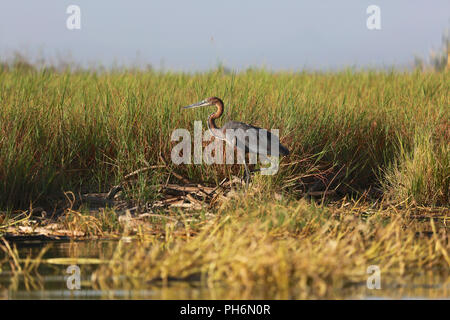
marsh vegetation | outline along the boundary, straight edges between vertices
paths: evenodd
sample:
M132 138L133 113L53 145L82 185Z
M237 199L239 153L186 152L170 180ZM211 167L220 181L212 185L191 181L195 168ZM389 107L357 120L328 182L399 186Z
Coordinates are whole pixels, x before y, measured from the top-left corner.
M344 290L366 283L368 265L378 265L387 284L412 284L417 277L438 274L439 297L449 297L450 264L448 235L450 187L450 72L344 71L333 73L309 72L291 73L252 69L239 73L226 72L222 67L210 72L195 74L131 70L99 71L38 69L24 63L0 65L0 235L8 240L9 247L3 242L2 270L25 274L40 268L30 260L46 264L46 252L27 261L14 252L14 240L35 236L45 239L117 239L113 249L101 254L101 263L95 265L88 285L106 292L112 288L141 288L144 283L166 288L178 281L198 281L204 289L203 298L301 298L342 297ZM210 96L221 96L226 105L223 121L234 119L262 127L280 129L280 140L292 153L282 160L276 176L255 176L247 190L233 178L243 173L240 165L175 165L170 162L171 132L177 128L192 129L194 120L206 119L210 109L181 113L179 107Z

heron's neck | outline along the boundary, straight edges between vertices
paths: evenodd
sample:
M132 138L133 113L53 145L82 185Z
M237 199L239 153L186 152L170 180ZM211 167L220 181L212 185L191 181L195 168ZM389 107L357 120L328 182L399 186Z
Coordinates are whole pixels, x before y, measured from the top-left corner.
M215 121L217 119L221 117L223 113L224 109L223 102L220 102L222 101L216 103L217 111L209 116L208 121L208 128L214 137L222 138L222 136L219 136L219 132L220 128L216 126Z

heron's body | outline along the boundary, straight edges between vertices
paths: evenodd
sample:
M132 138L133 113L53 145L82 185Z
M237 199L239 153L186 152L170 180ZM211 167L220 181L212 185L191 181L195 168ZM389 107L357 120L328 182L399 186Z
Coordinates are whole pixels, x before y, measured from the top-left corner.
M232 121L227 122L220 128L216 126L215 120L222 116L224 109L224 105L222 100L216 97L212 97L195 104L190 105L183 108L189 108L215 105L217 108L216 112L212 114L208 118L208 127L213 136L219 139L223 140L239 149L244 150L245 153L250 153L257 154L263 157L273 155L277 156L280 155L285 156L289 154L289 150L281 144L278 137L265 129L250 125L242 122ZM226 130L240 130L244 133L243 140L239 139L239 135L234 137L231 142ZM249 178L249 171L247 165L244 160L247 182ZM249 134L246 134L251 132L256 134L256 139L249 139ZM278 146L278 151L272 150L271 146Z
M251 143L250 139L246 138L244 143L237 143L234 141L237 148L240 148L241 144L245 146L245 153L254 153L263 156L267 155L271 156L273 153L271 149L271 144L273 139L277 139L275 144L279 147L278 154L279 155L285 156L289 154L289 150L280 143L278 137L274 135L270 132L263 128L258 127L241 122L233 121L226 122L220 130L225 134L227 129L238 130L240 129L246 132L249 130L255 130L257 133L257 144L255 145Z

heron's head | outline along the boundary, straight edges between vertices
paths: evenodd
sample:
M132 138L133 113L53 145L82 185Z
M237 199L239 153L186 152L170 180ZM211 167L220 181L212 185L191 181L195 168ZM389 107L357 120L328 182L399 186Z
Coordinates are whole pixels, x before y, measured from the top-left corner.
M200 107L208 106L212 106L217 104L219 103L223 104L222 100L216 97L209 97L199 102L183 107L184 109Z

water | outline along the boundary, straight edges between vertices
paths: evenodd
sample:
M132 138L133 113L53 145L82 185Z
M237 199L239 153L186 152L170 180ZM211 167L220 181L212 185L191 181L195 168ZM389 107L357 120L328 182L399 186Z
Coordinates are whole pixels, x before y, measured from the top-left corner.
M73 273L68 270L70 263L60 264L50 264L42 262L36 272L31 272L30 276L15 276L8 264L3 263L3 269L0 273L0 299L131 299L201 299L208 296L208 288L202 286L196 281L185 282L180 280L163 287L160 283L149 283L141 282L139 288L126 289L121 287L110 290L101 290L95 287L91 280L91 275L98 267L99 263L90 263L89 259L98 259L107 261L106 257L110 257L117 246L117 240L103 240L91 241L65 242L25 241L16 243L20 259L28 257L37 257L43 248L48 248L43 258L47 259L56 258L88 258L77 265L80 269L81 290L69 290L68 285L68 277ZM7 260L4 253L0 251L0 262ZM133 242L127 245L135 245Z
M164 287L161 283L147 283L143 281L129 288L119 287L101 291L91 280L91 275L98 267L101 261L107 261L114 251L118 241L108 240L92 241L76 242L54 242L50 243L41 241L25 242L15 242L21 259L28 257L36 257L44 247L49 247L43 259L56 258L83 258L77 265L80 269L80 290L72 290L68 288L74 281L68 281L72 273L67 271L71 261L59 261L59 263L41 263L37 269L26 275L15 276L4 253L0 253L0 261L2 268L0 275L0 299L154 299L219 299L227 297L228 289L219 287L213 289L203 286L197 281L172 281ZM345 289L338 290L331 298L347 299L429 299L450 299L450 286L447 279L442 278L438 273L429 273L416 276L412 281L404 281L400 279L382 279L382 288L378 290L371 290L367 288L365 283L352 284ZM248 297L257 299L272 298L264 295L264 287L259 295Z

